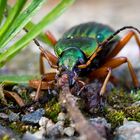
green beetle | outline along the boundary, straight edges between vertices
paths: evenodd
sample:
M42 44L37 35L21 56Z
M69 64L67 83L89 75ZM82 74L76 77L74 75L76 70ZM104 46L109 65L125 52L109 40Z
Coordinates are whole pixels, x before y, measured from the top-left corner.
M56 44L54 48L55 53L59 59L58 64L59 67L65 67L70 71L74 71L76 70L78 65L86 63L87 61L91 56L96 51L99 46L99 43L101 43L104 41L114 33L114 30L108 26L101 24L93 22L88 22L90 23L81 24L77 26L75 26L66 32L62 37ZM91 63L89 68L86 67L86 71L90 71L97 68L102 64L104 59L111 51L119 40L120 39L118 35L114 38L108 43L109 44L101 49L103 50L99 52L97 57ZM82 72L80 68L79 71L81 71Z
M65 74L67 74L70 86L73 86L78 77L87 76L91 81L95 78L104 79L102 87L99 95L103 95L106 89L107 82L110 80L113 82L114 78L111 73L113 69L125 63L127 63L132 79L133 83L136 88L139 87L139 83L137 77L129 60L125 57L116 57L116 56L121 50L129 41L133 36L134 36L139 47L140 49L140 41L139 37L137 33L139 33L140 35L140 31L136 28L132 26L126 26L121 28L115 32L112 28L107 25L102 24L94 22L90 22L82 24L73 27L66 32L64 34L60 40L56 41L53 35L49 32L48 31L47 36L50 40L54 46L54 51L56 55L55 57L52 53L48 52L50 51L46 51L38 44L37 44L39 47L41 51L41 58L44 57L47 59L52 68L56 68L59 72L61 76ZM118 36L118 33L129 28L129 30L127 34L123 37L122 38ZM44 74L44 72L43 68L41 68L42 74ZM49 79L55 79L55 76L53 76ZM41 67L43 67L42 60L41 62ZM65 78L61 78L64 79L61 81L65 82ZM46 75L49 77L49 74Z

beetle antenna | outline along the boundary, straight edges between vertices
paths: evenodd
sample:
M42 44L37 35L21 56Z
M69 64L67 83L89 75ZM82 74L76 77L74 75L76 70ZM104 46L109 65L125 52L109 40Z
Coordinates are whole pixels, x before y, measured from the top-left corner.
M136 31L140 34L140 30L138 28L131 26L125 26L119 29L115 32L109 37L104 41L103 42L99 44L99 48L100 47L104 46L110 42L108 41L110 41L118 34L122 31L128 29L132 29Z
M40 50L44 52L44 49L40 44L37 39L33 39L34 43L38 46ZM29 29L23 28L25 32L29 33L28 32L30 31L27 30Z

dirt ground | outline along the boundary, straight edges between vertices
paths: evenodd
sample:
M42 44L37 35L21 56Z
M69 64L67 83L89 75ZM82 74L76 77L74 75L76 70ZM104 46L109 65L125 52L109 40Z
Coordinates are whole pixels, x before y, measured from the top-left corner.
M86 22L90 21L94 21L99 22L110 25L112 27L116 30L122 27L127 25L131 25L136 27L140 29L140 14L139 16L140 10L140 1L138 0L85 0L77 0L66 12L53 23L49 26L45 28L50 30L55 35L58 40L64 32L71 27L77 24ZM37 46L32 43L18 55L11 61L7 63L6 68L10 73L21 74L30 74L37 73L39 72L38 67L38 63L39 51L37 47ZM131 61L135 67L140 67L139 60L139 53L137 45L134 39L133 39L128 43L127 47L124 48L120 54L122 56L127 56ZM43 16L47 14L50 9L52 9L52 7L58 3L58 0L48 0L48 2L44 6L33 19L33 21L37 23ZM121 35L122 36L127 32L122 32ZM49 66L46 63L47 67ZM47 44L45 47L47 48Z

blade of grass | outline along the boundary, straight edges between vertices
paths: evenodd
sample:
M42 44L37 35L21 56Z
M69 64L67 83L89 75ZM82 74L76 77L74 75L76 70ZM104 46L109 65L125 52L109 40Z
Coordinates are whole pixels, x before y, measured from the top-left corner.
M9 85L14 84L28 84L29 80L38 79L40 79L41 76L39 75L20 75L22 76L16 75L0 75L0 83L4 83L4 85L8 85L11 84Z
M11 7L11 9L8 16L6 21L2 27L1 26L0 33L0 40L1 38L7 30L11 25L16 18L20 13L20 12L24 6L26 4L27 0L18 0L14 6L12 9Z
M4 13L3 15L7 2L7 0L0 0L0 24L1 24L3 17Z
M41 33L41 32L46 26L52 22L64 12L75 0L62 0L50 13L43 18L43 20L42 20L35 26L29 31L31 32L29 32L13 45L6 51L0 55L0 67L2 67L7 61L11 59L22 49L34 38Z
M0 48L3 48L16 34L30 21L33 16L40 8L46 0L33 0L29 6L21 13L18 16L9 28L2 38L0 42Z

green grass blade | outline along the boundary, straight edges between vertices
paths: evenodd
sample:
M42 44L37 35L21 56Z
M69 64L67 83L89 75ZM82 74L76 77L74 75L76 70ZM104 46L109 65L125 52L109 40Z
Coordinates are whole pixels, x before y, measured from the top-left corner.
M20 75L22 76L16 75L1 75L0 78L0 83L3 83L7 85L10 84L28 84L29 80L33 80L40 79L41 76L39 75Z
M0 0L0 24L1 24L3 17L5 8L7 4L7 0Z
M16 18L20 13L20 11L21 11L23 7L26 3L27 0L17 0L17 1L13 8L11 8L11 9L8 16L6 21L2 27L1 26L0 33L0 40L3 35L11 25Z
M48 25L52 22L64 12L75 0L62 0L50 13L43 18L43 20L42 20L35 26L29 31L31 32L29 32L13 45L6 51L0 55L0 67L2 67L7 61L11 59L22 49L34 38L41 33L42 30Z
M3 48L16 34L30 21L33 16L40 8L46 0L33 0L29 6L21 13L18 16L10 27L2 38L0 42L0 48Z

